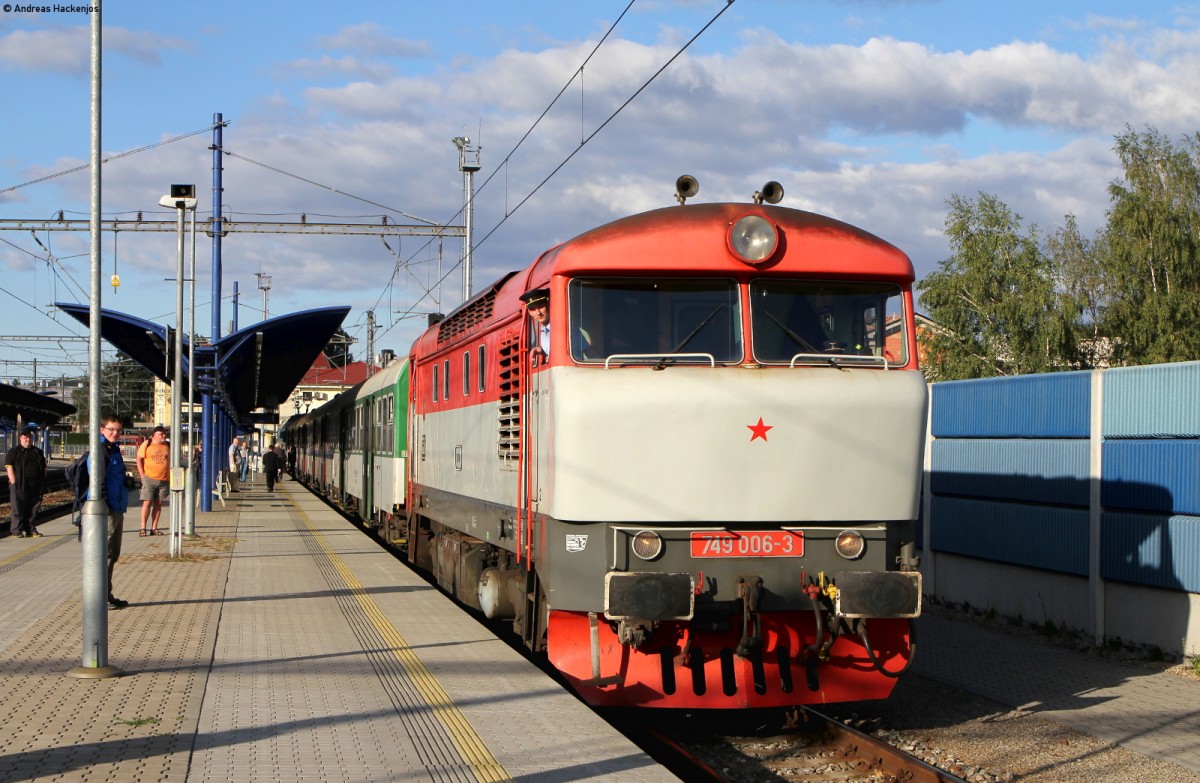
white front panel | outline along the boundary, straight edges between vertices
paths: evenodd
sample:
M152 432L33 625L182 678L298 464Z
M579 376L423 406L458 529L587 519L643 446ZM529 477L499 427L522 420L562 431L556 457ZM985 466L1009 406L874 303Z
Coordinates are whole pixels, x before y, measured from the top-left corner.
M537 510L563 520L666 522L754 522L892 520L916 517L924 427L926 385L920 373L872 369L800 368L716 368L670 367L663 370L560 367L551 369L549 399L543 390L536 414L542 446L538 458L543 501Z

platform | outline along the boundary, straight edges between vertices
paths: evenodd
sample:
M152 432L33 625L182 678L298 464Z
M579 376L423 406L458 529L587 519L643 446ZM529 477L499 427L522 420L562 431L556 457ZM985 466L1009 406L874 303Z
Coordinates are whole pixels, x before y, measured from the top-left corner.
M81 663L81 550L67 518L40 526L45 537L0 541L0 781L397 781L673 781L677 779L564 690L298 484L284 480L271 495L259 481L230 496L225 510L197 514L198 540L185 543L183 559L168 559L168 536L138 537L138 509L127 515L123 555L115 570L114 592L131 606L109 612L109 663L123 670L122 677L84 681L65 674Z
M1110 660L1085 652L1059 647L1033 637L1025 639L941 612L929 611L919 621L919 647L913 666L913 672L1013 708L1018 708L1145 755L1200 772L1200 681L1141 665Z

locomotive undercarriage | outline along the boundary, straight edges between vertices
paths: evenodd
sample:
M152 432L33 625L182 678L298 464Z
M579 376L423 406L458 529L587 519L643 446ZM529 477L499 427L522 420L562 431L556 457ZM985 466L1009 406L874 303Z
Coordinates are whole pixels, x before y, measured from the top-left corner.
M920 590L917 573L844 572L836 575L854 595L840 595L832 581L820 576L806 579L808 610L778 609L779 597L766 590L761 575L749 574L737 577L737 598L719 600L696 592L690 575L682 575L691 600L687 618L611 617L602 612L552 610L535 572L525 569L512 552L415 514L409 520L407 539L410 561L431 574L444 591L491 619L510 620L528 648L547 652L550 659L589 703L678 707L771 706L886 698L899 674L906 670L913 656L912 630L907 619L847 615L847 611L884 614L912 597L896 598L897 582L903 592ZM650 577L645 583L656 589L671 585L659 574L624 574ZM661 612L664 605L660 595L650 601Z
M406 538L408 559L413 565L431 574L441 589L461 603L480 612L490 620L510 620L528 648L537 652L545 649L545 630L549 607L535 573L517 564L515 554L414 513L409 518Z

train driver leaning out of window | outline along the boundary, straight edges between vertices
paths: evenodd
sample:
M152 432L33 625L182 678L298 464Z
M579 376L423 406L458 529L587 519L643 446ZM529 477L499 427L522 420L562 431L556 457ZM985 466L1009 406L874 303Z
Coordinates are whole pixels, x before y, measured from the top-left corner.
M531 354L541 362L547 361L550 353L550 323L549 304L550 292L548 288L530 289L519 297L526 307L527 312L534 322L534 333L532 341ZM578 328L572 328L572 353L578 358L585 358L591 344L587 333Z
M550 351L549 288L538 288L529 290L520 296L520 300L525 304L526 310L534 322L534 336L532 340L531 354L542 361L548 359Z

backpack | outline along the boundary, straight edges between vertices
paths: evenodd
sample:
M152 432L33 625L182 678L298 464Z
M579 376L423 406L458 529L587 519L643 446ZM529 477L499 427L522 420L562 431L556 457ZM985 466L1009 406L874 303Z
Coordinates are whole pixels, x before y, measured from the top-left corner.
M70 463L64 470L73 494L72 509L72 524L78 528L78 537L81 538L82 506L88 495L90 477L87 463L89 452L85 450L82 455Z

